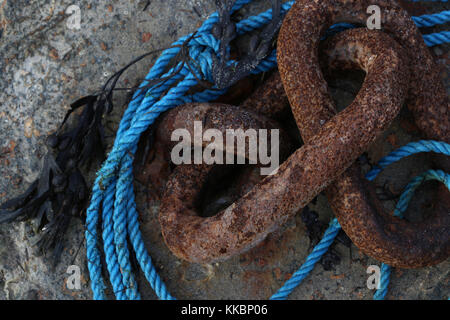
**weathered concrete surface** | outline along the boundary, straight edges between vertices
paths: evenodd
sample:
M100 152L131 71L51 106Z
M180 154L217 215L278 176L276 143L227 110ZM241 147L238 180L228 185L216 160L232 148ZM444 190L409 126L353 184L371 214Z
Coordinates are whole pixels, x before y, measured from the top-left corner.
M0 203L19 194L38 174L42 157L45 153L44 137L57 128L72 100L97 90L109 74L123 66L133 58L151 50L168 46L173 41L198 27L214 9L214 0L153 0L147 10L142 11L146 1L90 1L81 5L81 30L72 30L67 26L68 16L63 13L69 6L78 2L55 0L27 1L0 0ZM306 230L299 215L286 226L285 232L274 235L260 246L245 254L217 265L201 266L179 261L168 250L163 242L157 218L157 203L147 201L147 188L137 181L138 205L147 246L171 293L178 298L211 299L247 298L254 299L267 298L300 266L311 249ZM35 256L33 244L35 238L28 223L14 223L0 226L0 299L91 299L87 272L82 222L78 220L73 223L67 235L70 244L64 253L62 262L52 271L45 258ZM341 262L328 272L319 264L307 279L291 294L291 299L370 299L374 292L366 288L366 267L377 262L360 253L353 245L351 250L339 243L335 249L341 256ZM388 299L446 299L449 295L449 261L436 266L418 270L397 270L393 273ZM369 159L374 162L390 151L418 137L408 113L404 111L392 127L369 152ZM413 157L389 169L375 184L383 186L386 181L389 189L395 193L399 192L409 179L428 167L424 157ZM130 86L139 83L156 57L151 57L127 72L119 86ZM348 103L357 88L357 82L339 78L336 83L335 95L342 106ZM80 266L82 271L82 290L69 291L65 285L67 267L73 264ZM116 108L107 122L111 143L122 109L125 93L117 93ZM324 197L319 195L317 203L309 207L319 213L321 221L328 222L332 215ZM448 46L441 46L433 49L440 63L448 68ZM145 298L155 298L141 274L141 285ZM443 4L429 3L423 12L435 12L445 8ZM245 10L243 14L268 6L267 1L258 1L257 6ZM413 200L411 213L427 204L420 200ZM426 194L429 187L425 185L418 194ZM386 206L392 210L394 201L387 201ZM448 73L443 75L448 80Z

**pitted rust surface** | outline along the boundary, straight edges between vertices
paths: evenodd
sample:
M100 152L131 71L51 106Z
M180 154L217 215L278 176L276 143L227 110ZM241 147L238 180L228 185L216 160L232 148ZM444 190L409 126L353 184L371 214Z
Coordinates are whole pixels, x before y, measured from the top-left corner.
M307 87L303 87L303 91L299 91L297 80L314 79L314 83L325 83L318 67L319 63L317 53L320 35L334 23L342 21L365 25L368 15L366 11L369 5L378 5L381 9L381 24L383 31L389 34L405 49L410 62L411 72L410 88L407 100L407 104L413 113L418 126L428 138L450 142L450 114L448 97L440 80L437 67L423 40L422 36L407 12L400 7L395 1L379 0L326 0L322 1L300 0L294 5L285 18L278 41L278 56L284 61L279 61L279 69L283 76L283 84L289 96L289 100L294 111L298 123L302 123L300 129L304 137L314 134L324 121L335 114L334 105L327 91L326 85L309 91ZM315 106L314 111L298 107L309 104Z
M215 247L210 247L212 240L217 237L216 233L222 233L224 229L215 227L218 216L207 218L201 216L199 201L203 194L209 192L205 188L209 179L229 174L219 172L225 170L223 166L202 164L178 165L168 180L162 199L159 218L165 242L172 252L179 257L189 261L203 262L209 257L202 255L202 250L215 251ZM249 129L268 129L268 149L270 150L271 133L270 129L280 129L280 158L285 158L289 152L291 147L288 136L284 130L279 128L279 124L263 115L242 108L229 105L214 103L192 103L172 110L166 114L158 128L158 139L165 146L168 153L178 141L171 141L171 133L177 129L185 129L194 137L194 121L201 121L204 130L211 129L218 129L224 137L227 129L241 129L245 131ZM259 170L256 174L254 168L248 167L241 171L239 176L228 196L233 198L232 202L245 194L260 180ZM220 255L225 258L235 253L231 250L219 248ZM209 232L203 233L197 229L202 223ZM248 159L248 144L246 140L246 159ZM203 148L210 142L201 141ZM226 238L232 235L225 235ZM189 249L184 248L188 245ZM189 221L185 221L187 217Z
M450 118L447 95L439 78L438 69L424 43L420 33L407 13L394 1L327 0L321 1L298 0L288 14L283 24L278 41L278 61L282 80L303 138L308 144L315 140L315 134L322 132L336 113L335 107L320 69L317 55L320 36L332 23L343 21L364 24L367 18L366 10L369 5L375 4L381 6L383 30L391 35L405 50L411 73L407 103L415 118L415 122L427 138L450 142ZM347 234L357 246L367 254L390 265L407 268L420 267L438 263L450 256L450 218L448 207L436 208L436 214L420 223L409 223L385 214L373 194L369 195L358 166L354 165L326 190L327 196L340 223ZM358 65L367 71L367 66L375 67L364 55L353 59L364 51L371 52L388 43L393 48L397 46L378 31L355 31L348 31L329 42L326 50L331 60L330 66L352 68ZM393 92L396 87L387 87L385 91L370 90L374 102ZM366 131L350 118L347 125L357 131L360 136ZM386 81L386 77L380 77L379 81Z
M284 92L284 88L280 77L279 72L275 72L265 81L263 85L256 89L240 106L244 108L254 110L271 118L279 118L280 115L289 104L288 98Z
M374 53L369 52L367 57L357 53L356 58L369 62L365 67L369 71L362 88L355 100L350 106L327 122L321 127L317 135L313 136L308 142L289 157L280 167L277 174L265 178L242 197L215 216L205 218L199 217L186 197L195 198L195 186L205 179L207 172L200 166L191 166L191 177L180 176L176 171L169 181L160 207L160 220L165 240L170 249L180 258L193 262L206 263L225 259L231 256L245 251L253 247L282 225L300 209L307 205L314 197L348 168L386 128L399 112L406 96L409 80L409 74L402 49L393 42L380 45ZM386 94L373 96L372 92L383 92Z
M280 125L275 121L260 113L255 113L259 110L245 110L239 107L217 103L191 103L177 108L165 115L161 123L158 127L158 136L160 141L170 150L178 141L171 141L171 133L175 130L180 128L185 129L189 132L191 137L194 137L194 121L201 121L203 131L210 129L217 129L225 136L226 129L241 129L244 131L250 129L279 129ZM284 130L280 129L280 139L285 142L288 138ZM202 146L205 147L211 142L202 141ZM269 143L268 147L270 150L270 130L268 131ZM287 147L286 143L281 145L281 147Z

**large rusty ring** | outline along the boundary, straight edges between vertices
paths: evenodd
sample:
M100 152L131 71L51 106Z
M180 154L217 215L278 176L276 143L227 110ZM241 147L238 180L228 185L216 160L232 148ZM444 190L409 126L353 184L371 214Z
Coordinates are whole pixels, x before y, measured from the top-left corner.
M383 31L391 35L405 50L411 71L408 96L406 101L415 118L415 122L427 138L450 142L450 120L448 98L440 79L438 69L422 38L420 33L406 11L393 0L297 0L287 15L283 23L278 40L278 58L280 74L302 137L307 144L315 143L317 139L336 117L336 110L319 66L318 50L320 37L327 28L336 22L343 21L364 24L367 18L366 11L369 5L378 5L381 9ZM423 267L441 262L450 255L450 220L449 209L438 203L435 214L420 223L410 223L384 213L374 194L370 194L359 167L356 163L326 189L328 199L343 229L351 239L362 251L378 260L393 266L408 268ZM367 56L360 51L372 51L378 46L394 46L393 42L379 31L353 30L339 35L326 44L325 51L329 59L339 62L339 67L354 68L357 63L367 71L366 82L359 94L366 91L367 103L375 103L391 92L397 90L395 86L386 87L386 92L374 90L366 85L367 79L376 67L375 61L356 61L352 55ZM360 136L366 133L357 118L349 119L347 125L353 128L348 134ZM379 114L367 121L377 121L385 116ZM347 139L348 135L344 134L340 139ZM386 81L385 77L375 81ZM330 60L328 66L334 67Z
M406 96L409 83L409 71L407 65L407 59L401 47L394 41L381 33L373 33L380 41L376 45L367 37L356 37L355 41L371 50L355 50L350 58L355 64L368 71L362 88L351 105L329 120L325 118L317 134L309 138L307 143L293 153L280 167L275 175L268 176L231 205L213 217L199 217L190 199L194 199L197 195L191 192L198 181L192 177L203 177L201 169L193 168L192 175L184 179L177 174L178 167L169 179L162 199L159 218L165 242L173 253L180 258L193 262L206 263L221 260L250 249L286 222L338 177L364 152L387 127L399 112ZM347 62L349 58L339 55L333 57L336 63L340 60ZM315 85L322 85L326 90L326 83L309 83L309 90ZM293 107L294 116L298 119L298 108ZM213 115L214 106L209 106L210 114ZM315 69L311 71L320 74L320 70ZM309 62L317 62L316 58ZM308 84L303 90L308 89Z

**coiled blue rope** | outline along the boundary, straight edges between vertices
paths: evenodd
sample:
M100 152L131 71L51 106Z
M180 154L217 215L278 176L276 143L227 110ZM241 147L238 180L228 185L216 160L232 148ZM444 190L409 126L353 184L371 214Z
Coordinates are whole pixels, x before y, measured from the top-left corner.
M139 227L133 184L132 164L140 136L155 120L164 111L187 102L202 102L214 100L227 90L206 90L190 95L185 94L198 82L188 67L183 66L179 72L161 85L152 87L145 92L141 90L136 91L120 122L113 148L98 173L93 187L91 201L87 210L86 227L86 240L88 265L94 299L106 299L106 286L101 273L101 255L99 247L99 236L97 228L100 218L99 212L102 211L102 233L104 252L111 285L117 299L139 299L140 297L130 263L130 253L128 249L127 236L141 268L146 278L157 295L161 299L174 299L167 290L160 278L145 247ZM204 76L207 80L211 81L212 60L211 55L218 55L219 43L211 34L211 28L218 20L218 16L215 12L203 24L188 44L190 57L197 62L200 70L192 69ZM179 46L189 39L191 34L177 40L171 48L163 51L141 85L141 89L151 80L170 75L177 70L178 65L163 74L169 63L181 50ZM272 11L268 10L260 14L241 21L236 26L237 34L243 34L267 24L271 20ZM268 71L276 66L276 54L274 50L252 73L258 73ZM449 17L434 16L417 23L440 23ZM253 0L237 0L232 10L237 10ZM446 39L436 34L427 35L433 44ZM290 1L282 4L282 11L287 12L295 1Z

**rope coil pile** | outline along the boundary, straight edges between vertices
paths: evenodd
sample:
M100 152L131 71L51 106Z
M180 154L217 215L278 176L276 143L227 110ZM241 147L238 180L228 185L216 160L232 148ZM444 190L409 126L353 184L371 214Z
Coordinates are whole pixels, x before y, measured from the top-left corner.
M158 274L147 251L140 231L133 187L133 158L136 151L140 136L155 120L164 111L189 102L204 102L215 100L227 90L205 90L188 96L187 91L198 83L197 78L202 74L207 81L212 81L212 55L218 55L219 43L211 34L211 29L218 19L218 15L214 12L197 31L195 37L188 35L175 42L173 46L179 46L188 40L190 58L198 62L199 68L195 76L188 67L184 66L180 72L161 85L151 88L145 92L137 90L122 118L113 147L97 176L92 192L91 202L87 210L86 233L87 259L94 299L106 299L106 285L102 277L101 258L98 224L101 220L103 245L110 281L117 300L141 299L132 270L127 242L128 237L143 273L158 297L165 300L173 299ZM323 238L305 264L271 299L285 299L288 295L312 269L315 264L333 241L341 226L334 219ZM164 51L151 69L140 87L144 87L148 81L170 75L178 66L164 72L172 58L180 51L180 47L173 47ZM237 35L241 35L264 26L270 22L272 9L241 21L236 24ZM423 141L415 144L410 144L400 152L438 152L450 155L450 146L439 142ZM449 10L441 13L412 18L420 28L450 22ZM450 42L450 31L424 35L425 42L429 46ZM259 73L268 71L276 66L276 52L272 51L252 73ZM449 188L449 178L445 173L436 171L426 173L427 179L432 177L444 182ZM409 187L407 196L397 207L400 213L406 209L408 196L413 193L415 187ZM381 281L383 290L387 289L388 275L388 268L384 266ZM233 11L238 10L252 0L236 0ZM282 4L282 11L287 12L295 1L290 1ZM387 156L391 159L380 163L380 169L400 154ZM330 28L335 31L350 26L341 24ZM384 297L386 291L377 291L376 298ZM373 179L378 173L371 172L368 179Z

